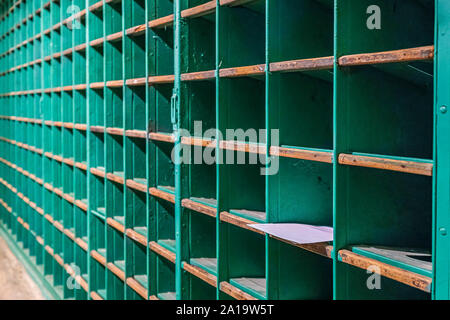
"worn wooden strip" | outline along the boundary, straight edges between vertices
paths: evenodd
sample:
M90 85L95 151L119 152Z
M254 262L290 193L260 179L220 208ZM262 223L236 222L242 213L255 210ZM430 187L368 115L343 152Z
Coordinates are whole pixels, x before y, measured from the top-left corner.
M233 6L242 5L256 0L220 0L220 5L224 5Z
M76 238L75 241L75 243L83 249L83 250L88 251L88 245L85 241L80 238Z
M127 35L132 36L136 36L144 34L146 29L146 24L141 24L143 25L140 25L129 28L125 31Z
M232 150L243 152L252 153L262 154L266 154L266 145L262 145L254 143L249 143L237 141L229 141L223 140L221 141L220 142L220 147L221 149Z
M87 130L87 126L86 124L76 123L75 125L74 123L74 128L78 130L85 131Z
M367 65L389 63L393 63L408 62L422 60L432 60L434 57L434 45L420 47L382 52L370 53L356 54L343 56L338 59L338 64L341 66L350 66Z
M104 41L104 38L97 38L99 39L95 39L91 41L90 41L89 45L92 47L94 47L98 46L103 45Z
M174 75L163 75L159 76L152 76L148 77L148 81L149 85L156 84L162 84L173 83L174 81Z
M117 135L122 136L124 134L124 130L121 128L107 127L106 130L106 132L112 135Z
M145 192L143 193L147 192L147 185L137 182L131 179L127 179L126 181L126 185L129 187L138 191Z
M102 89L104 88L104 84L106 83L102 82L96 82L94 83L90 83L90 88L93 89Z
M217 287L217 277L214 275L199 267L195 266L192 265L185 262L184 264L183 262L183 269L214 287Z
M181 143L183 144L197 146L213 148L217 147L216 146L216 141L214 140L210 140L194 137L182 137L181 139Z
M149 248L156 253L161 256L165 258L173 263L175 263L176 256L175 253L174 253L169 250L168 250L161 246L157 243L153 241L152 240L149 244Z
M100 177L104 177L103 178L105 177L105 173L104 171L97 168L90 168L90 171L91 173Z
M125 229L124 225L123 225L117 221L112 218L108 217L106 221L108 222L106 223L120 232L123 233L125 233Z
M148 27L151 28L161 28L165 27L170 26L173 24L174 19L174 15L172 14L167 16L152 20L148 22Z
M209 70L208 71L204 71L188 73L181 74L181 80L184 81L197 81L206 80L215 79L216 70Z
M89 210L88 209L88 207L83 201L79 200L75 200L75 203L74 204L82 210L85 211Z
M343 262L365 270L371 266L377 266L379 269L382 276L389 278L426 292L430 292L432 280L432 278L421 275L396 267L383 263L374 259L369 258L359 255L348 250L343 249L339 251L339 255L342 261Z
M146 131L144 130L127 130L126 129L125 134L128 137L137 138L141 138L145 139L147 135Z
M119 31L119 32L114 33L106 36L106 40L111 42L116 41L122 40L123 33L121 32L123 31Z
M124 85L124 81L122 80L110 80L112 81L107 81L106 83L106 87L111 88L119 88L123 86Z
M111 181L115 182L119 184L124 184L124 178L119 176L112 173L107 173L106 175L107 179L109 179Z
M258 300L258 299L254 297L235 287L229 283L225 281L224 281L220 283L220 290L225 293L238 300Z
M150 134L149 132L149 139L157 141L172 143L176 142L175 141L174 136L171 134L159 133L155 132L151 132Z
M38 236L36 236L36 240L39 244L43 246L44 245L44 241L42 237Z
M82 170L87 171L87 164L79 162L76 162L75 164L75 168L76 167Z
M219 71L219 76L222 77L226 77L230 78L235 77L256 76L260 75L264 75L265 71L265 64L260 64L251 66L236 67L221 69Z
M125 83L126 83L127 86L144 86L146 84L147 78L143 77L145 78L141 78L127 79Z
M212 0L203 4L187 9L181 11L181 17L184 18L194 18L199 17L215 12L216 6L216 0Z
M216 217L217 210L214 208L197 202L190 199L183 199L182 202L182 206L189 209L212 217Z
M263 231L250 227L249 224L256 224L256 222L254 221L243 218L224 211L220 213L220 220L237 226L263 235L265 234Z
M380 169L394 171L402 172L421 175L432 176L433 174L433 164L431 163L409 161L390 159L377 157L356 155L348 154L339 154L339 163L344 165L348 165Z
M64 267L64 260L62 258L59 254L54 254L53 256L54 258L60 266Z
M95 250L92 250L90 253L91 257L92 257L98 262L104 266L106 266L106 258L104 257Z
M175 203L175 197L174 195L164 191L158 189L153 187L149 188L149 193L153 196L163 199L170 202Z
M270 72L286 72L307 71L320 70L333 69L334 63L334 56L324 57L308 59L290 60L291 61L274 62L269 65Z
M90 126L90 131L93 132L100 133L104 133L105 131L105 127L101 126Z
M142 298L147 299L148 295L148 290L144 287L137 281L134 278L130 277L126 279L126 281L127 285L131 288L142 297Z
M331 152L299 149L285 147L281 147L271 146L270 149L270 155L275 156L285 157L299 159L314 161L329 163L333 163L333 153Z
M107 268L112 272L119 278L123 281L125 281L125 273L113 263L112 262L108 262L110 263L107 263Z
M90 293L92 299L95 300L104 300L101 296L96 293L97 292L92 291L91 294Z
M68 229L64 229L64 234L73 241L75 242L76 241L76 237L74 233L70 230Z
M127 229L126 231L126 235L130 238L146 247L148 242L147 241L147 237L137 232L132 229Z

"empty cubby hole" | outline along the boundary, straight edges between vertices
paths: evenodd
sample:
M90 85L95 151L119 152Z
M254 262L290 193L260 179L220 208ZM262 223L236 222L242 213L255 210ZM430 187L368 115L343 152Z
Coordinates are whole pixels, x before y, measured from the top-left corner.
M124 235L112 227L108 225L107 228L107 261L114 263L115 266L124 272L125 271L124 252ZM124 282L111 271L109 271L107 280L110 286L108 292L109 296L108 299L124 299Z
M127 195L126 193L127 201L127 209L126 213L128 218L127 219L127 226L133 229L138 233L146 237L147 237L147 222L146 197L146 193L129 188L127 188Z
M126 38L125 55L125 79L142 78L146 76L145 64L146 52L146 37L145 33L138 35L132 35Z
M131 270L127 270L128 277L134 278L139 284L145 288L148 288L147 271L147 247L129 238L126 238L127 252L127 261L133 261L134 263L127 267ZM134 290L128 287L128 292L136 299L142 299L141 296L134 292Z
M72 123L73 121L74 109L73 92L71 91L63 91L65 92L61 92L61 97L62 103L60 107L62 115L61 120L61 121L65 122L69 122Z
M56 29L55 29L50 32L50 42L52 47L51 48L51 54L59 53L62 51L61 46L61 32L60 28ZM58 59L60 58L55 58Z
M74 192L74 178L73 174L75 169L71 166L64 164L62 166L62 191L67 194L73 194Z
M103 89L99 90L87 89L90 90L89 99L89 111L90 125L93 126L103 126L105 125L105 121L104 116L105 115L104 108L104 93Z
M333 56L333 40L334 36L333 15L333 11L334 5L333 0L290 0L281 2L269 2L269 16L271 17L268 22L269 26L269 61L274 62L321 57Z
M226 271L230 284L257 298L262 300L266 298L266 275L265 252L265 240L264 236L248 230L229 224L223 224L220 232L227 232L226 245L229 249L226 257L220 257L221 259L225 258L227 263Z
M75 155L74 160L77 162L83 163L83 164L87 165L87 142L86 131L76 130L74 130L74 134L75 150Z
M120 135L108 134L106 136L107 149L106 160L107 161L106 166L106 170L108 173L112 173L123 178L124 176L124 163L123 136Z
M273 257L268 258L273 262L273 266L268 266L274 270L269 270L269 274L272 274L272 281L277 284L271 290L275 290L269 294L275 299L286 300L307 300L311 299L316 300L331 300L333 297L333 260L286 243L271 238L273 249Z
M90 275L90 284L91 292L95 292L96 293L105 300L106 298L106 270L104 266L96 260L91 257L90 256L91 262Z
M94 214L90 216L91 222L91 237L90 242L91 246L91 250L94 250L100 253L100 254L104 254L104 250L106 249L106 245L105 240L106 240L105 227L105 222L104 217L102 217Z
M190 257L189 264L199 267L211 274L217 276L216 236L216 221L210 217L203 214L193 213L189 216L189 237ZM201 293L196 288L202 288L205 286L193 285L191 289L192 289L193 299L198 299L202 297ZM214 296L209 296L205 295L204 298L214 298ZM215 291L209 290L209 294Z
M86 42L86 15L82 15L82 16L71 23L72 33L73 31L74 46L81 44ZM80 12L85 9L86 5L86 1L82 0L74 0L73 3L74 9L72 13L73 14Z
M104 14L105 24L106 36L122 31L122 1L117 1L119 2L112 1L114 2L105 3L104 8Z
M76 27L71 23L76 23L78 22L74 20L70 23L66 24L61 24L60 30L61 36L61 40L62 44L61 51L72 48L74 46L73 43L73 33L75 29L71 30L71 26L72 26ZM64 19L70 16L70 13L68 16L66 13ZM70 6L66 6L66 8L68 7Z
M122 50L122 42L117 40L113 40L115 41L110 41L105 43L105 54L106 58L105 67L105 73L106 81L121 80L123 76L122 71L123 73L122 55L123 51Z
M103 46L101 47L92 47L90 46L86 49L90 51L89 54L88 66L89 70L89 81L92 83L98 82L102 82L103 80L103 73L104 67L103 62L104 54L104 50ZM101 90L97 90L95 91L99 91Z
M191 300L216 300L216 288L207 283L201 279L195 276L196 275L189 274L190 278L189 286L189 295Z
M87 176L86 171L83 170L77 167L75 168L74 168L75 196L76 199L81 201L86 204L86 207L88 204L87 190L87 186L86 182Z
M96 133L96 132L90 135L91 144L90 142L90 144L92 152L91 162L90 167L95 168L99 168L104 171L105 171L105 162L104 141L105 141L104 137L105 137L103 133Z
M278 130L279 138L278 142L280 146L291 147L300 147L333 150L333 84L332 79L327 79L321 76L317 71L313 71L317 74L306 74L298 72L288 73L274 73L269 76L269 127L273 130ZM272 136L271 142L273 144L277 142Z
M90 11L88 15L87 14L89 27L88 32L88 41L99 39L103 37L103 7L102 5L99 9L92 11ZM97 0L93 0L89 5L93 5L93 4L97 3Z
M426 0L424 1L412 0L364 0L355 2L346 0L336 0L337 18L338 24L337 29L338 43L338 55L342 55L386 51L432 45L434 42L434 2Z
M284 223L298 223L315 225L320 226L333 226L333 166L327 163L305 160L279 157L279 170L277 174L269 176L269 196L270 210L269 214L271 222Z
M175 300L176 296L175 289L175 266L173 263L162 257L158 256L157 259L157 280L156 285L157 297L161 300Z
M43 61L42 64L42 72L45 74L50 75L51 69L52 69L49 61ZM51 77L49 76L43 78L43 89L46 89L51 88ZM44 93L43 96L47 96L50 94ZM45 105L46 104L42 104L43 108ZM50 45L48 44L47 44L48 46ZM45 39L45 36L44 37ZM44 55L45 57L45 54Z
M86 124L87 122L87 108L86 91L84 90L77 90L73 92L74 106L74 112L73 119L76 124Z
M219 68L225 68L247 66L259 64L263 64L265 61L265 0L258 0L249 2L243 5L231 7L224 6L220 7L219 14Z
M346 132L346 139L342 141L345 146L345 152L359 152L384 155L432 159L433 149L433 87L423 87L372 67L362 66L343 69L338 74L338 102L337 113L345 116L338 117L337 128Z
M339 210L336 217L337 222L344 225L343 229L337 230L336 241L344 244L355 253L382 261L386 260L386 250L390 250L389 257L387 264L396 265L401 261L405 261L402 257L402 252L416 252L421 253L423 257L431 259L432 245L432 177L359 167L340 167L339 177L345 177L345 187L341 188L337 196ZM359 279L363 277L361 272L357 272L354 268L341 267L342 273L336 275L337 279L347 277L348 292L339 291L342 296L346 294L353 298L374 298L379 295L373 290L369 290L351 279ZM394 298L423 298L421 291L416 289L410 290L398 282L394 283L382 278L383 297L390 296ZM431 273L431 260L427 261L410 254L408 261L403 263L402 268L408 270L420 264L416 273L426 272ZM338 201L345 198L345 202ZM385 282L390 284L385 286Z
M117 88L105 88L105 98L106 102L105 104L106 122L105 126L108 127L119 128L123 128L124 123L123 118L123 87Z
M88 267L87 265L88 253L83 249L77 245L75 247L75 264L79 273L79 277L80 275L87 283L88 279ZM78 300L83 300L87 299L87 292L80 286L76 286L75 289L75 299Z
M181 72L184 73L215 70L215 41L216 37L215 26L215 11L199 17L186 18L185 23L181 25L182 42L183 42L181 57ZM193 7L207 1L190 1L190 7Z
M73 60L75 67L76 72L73 73L73 84L75 85L82 84L86 84L86 50L82 50L84 51L74 51L73 54Z
M107 179L106 186L106 212L108 216L114 219L124 225L124 186L121 184L108 180Z
M50 80L51 78L50 87L52 88L56 88L61 86L61 72L62 68L61 63L61 57L57 57L59 58L52 58L51 61L51 68L55 71L50 73ZM59 95L60 93L61 92L57 92L53 94Z
M105 204L105 181L103 177L99 177L95 175L91 175L91 197L89 197L92 211L94 215L105 218L106 217Z
M85 242L87 243L88 239L87 238L87 215L86 211L83 210L77 206L74 206L74 210L75 232L76 237L80 238Z

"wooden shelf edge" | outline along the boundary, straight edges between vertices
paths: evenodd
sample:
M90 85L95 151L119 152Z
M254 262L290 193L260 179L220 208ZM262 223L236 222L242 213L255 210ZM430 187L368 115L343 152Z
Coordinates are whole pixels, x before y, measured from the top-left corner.
M396 267L387 264L374 259L368 258L352 252L348 250L343 249L339 251L340 260L345 263L362 269L367 270L368 267L373 265L378 267L382 276L389 278L396 281L418 289L429 293L431 289L432 278L421 275Z
M391 159L371 156L367 156L348 154L341 153L338 158L339 164L346 165L363 167L380 169L385 170L401 172L422 175L429 176L433 176L433 164L431 163L410 161Z

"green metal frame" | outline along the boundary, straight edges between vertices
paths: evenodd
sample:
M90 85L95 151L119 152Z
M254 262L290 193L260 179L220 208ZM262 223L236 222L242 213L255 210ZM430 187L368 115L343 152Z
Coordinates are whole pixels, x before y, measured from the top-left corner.
M0 3L0 225L9 240L22 244L16 248L54 296L66 299L352 299L450 299L449 228L449 125L447 32L450 6L445 0L160 0L10 0ZM261 233L247 224L260 223L302 223L334 227L334 242L313 247L299 246ZM238 141L233 143L249 148L261 143L266 165L221 163L227 152L249 158L254 152L241 152L226 142L218 133L237 128L267 129L266 141ZM432 273L398 258L362 250L360 245L417 248L432 262ZM179 161L185 146L197 144L185 137L183 128L202 143L192 148L217 155L219 164L191 164L172 162L172 150ZM368 289L366 263L382 267L382 290ZM366 25L370 4L381 8L382 29L370 30ZM376 62L344 63L341 59L367 53ZM271 160L279 160L279 173L263 177L259 169L270 166ZM408 61L392 57L394 49L406 56L411 48L425 47ZM198 135L214 128L213 145ZM384 168L357 162L361 160L388 163ZM279 129L279 146L270 137L274 129ZM65 285L73 279L78 285L74 289ZM349 156L355 163L346 163L340 157ZM194 124L204 122L200 133ZM74 17L76 29L69 28Z

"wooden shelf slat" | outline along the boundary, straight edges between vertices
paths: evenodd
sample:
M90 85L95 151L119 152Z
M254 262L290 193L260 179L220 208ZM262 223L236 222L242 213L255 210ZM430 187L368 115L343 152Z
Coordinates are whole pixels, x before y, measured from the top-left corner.
M370 266L377 266L379 269L382 276L389 278L426 292L430 292L432 279L428 277L421 275L396 267L381 262L374 259L368 258L344 249L339 251L339 257L342 262L346 263L365 270Z
M339 154L339 163L345 165L357 166L402 172L421 175L432 176L433 174L433 163L400 160L370 156L347 154Z
M421 47L397 50L381 52L346 55L339 58L337 63L341 66L352 66L367 65L389 63L396 63L416 61L425 60L432 60L434 57L434 45Z

